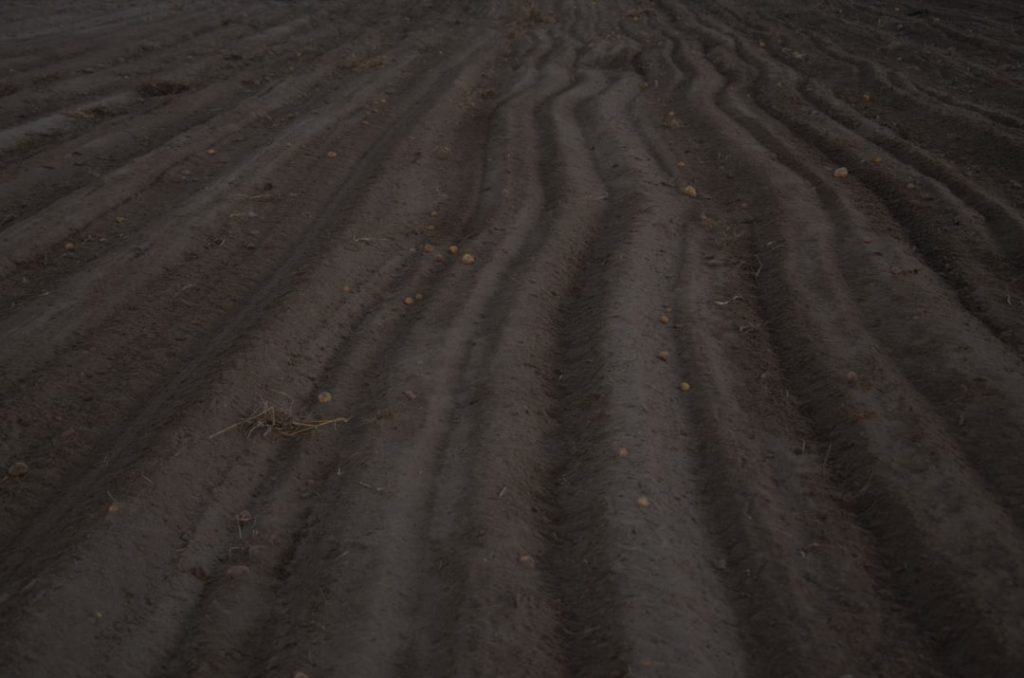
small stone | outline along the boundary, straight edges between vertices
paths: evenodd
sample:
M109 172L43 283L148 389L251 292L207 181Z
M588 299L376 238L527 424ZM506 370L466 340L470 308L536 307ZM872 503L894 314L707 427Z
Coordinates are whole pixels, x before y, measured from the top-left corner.
M670 321L670 319L668 315L664 314L660 316L659 320L662 325L668 325Z
M658 353L658 357L660 361L667 362L668 360L670 355L668 351L662 351Z
M323 391L318 394L318 401L323 404L329 403L333 398L332 394L327 391Z
M121 513L126 509L126 505L122 502L114 501L108 507L108 513L111 514Z
M64 246L65 251L71 252L76 250L76 246L75 243L71 242L66 242Z
M237 521L241 524L248 524L253 522L254 518L251 512L247 510L244 510L237 514Z
M694 199L698 197L698 193L696 188L692 185L688 185L683 188L683 193L690 198Z
M844 179L849 176L849 170L845 167L839 167L833 173L836 178Z
M881 164L882 162L882 157L880 156L875 156L871 161L875 164Z
M9 476L14 477L21 477L27 474L28 470L29 470L27 464L23 462L16 462L10 466L8 472Z
M461 260L463 264L468 265L473 265L475 262L475 256L471 254L467 253L468 254L464 254Z
M619 458L624 458L628 457L630 453L628 448L624 447L619 447L616 451L616 456Z
M458 246L453 244L448 247L448 251L453 255L457 254L459 250Z
M637 499L637 504L642 508L646 508L650 506L650 500L646 496L642 495Z
M326 155L327 159L336 159L337 157L337 152L333 151L328 151Z
M433 253L434 249L432 245L428 243L428 244L424 245L423 250L423 252L428 254Z
M519 557L519 563L524 566L533 569L536 567L536 561L534 557L530 555L524 554Z
M422 301L424 297L422 293L417 293L415 296L415 300L418 301Z
M856 372L851 370L847 374L846 376L848 383L852 384L855 383L859 380L859 376Z
M345 285L343 288L343 292L347 293L351 293L353 291L352 290L351 286Z
M215 148L209 148L206 152L207 154L211 156L216 155L217 151Z
M688 392L691 388L690 384L687 382L682 382L680 385L680 390L684 392Z
M403 302L406 306L410 306L414 304L416 300L412 297L406 297L403 301Z

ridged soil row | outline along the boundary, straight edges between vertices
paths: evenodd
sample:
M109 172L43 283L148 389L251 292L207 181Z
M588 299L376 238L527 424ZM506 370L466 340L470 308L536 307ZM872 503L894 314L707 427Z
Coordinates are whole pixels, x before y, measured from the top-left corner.
M18 88L5 101L0 116L1 135L6 138L19 128L30 131L47 127L46 123L64 122L64 127L97 122L122 113L123 106L113 106L101 111L90 101L118 94L132 96L132 103L143 101L143 92L137 88L149 77L154 82L177 81L195 86L196 82L191 76L211 67L229 71L237 69L226 57L223 45L231 45L235 53L245 54L244 45L258 46L260 38L276 36L287 16L281 7L271 7L263 25L220 18L215 12L204 13L185 22L164 24L157 41L141 40L124 43L131 48L116 56L104 55L101 50L89 49L77 58L63 60L55 56L46 59L44 71L36 72L27 68L14 69L6 82ZM47 140L24 138L18 147L30 148ZM310 23L307 17L297 17L285 24L293 28ZM184 59L176 49L186 50L190 58ZM45 54L56 46L51 44L41 51ZM56 136L60 129L45 134L49 137Z
M355 429L349 447L364 448L365 467L357 471L367 486L380 487L387 510L368 514L364 498L357 495L343 534L331 536L332 552L341 552L346 568L327 584L332 593L316 616L328 637L341 628L354 654L373 639L383 647L353 661L372 674L375 667L391 667L406 675L432 675L450 670L451 663L435 655L436 649L420 639L430 621L444 625L449 611L430 607L429 602L438 596L433 587L454 584L446 568L460 568L466 534L448 522L462 519L463 505L452 516L452 499L472 490L464 484L464 463L487 450L464 442L464 423L473 418L474 399L469 384L477 384L473 371L480 358L480 323L508 273L508 259L519 260L518 249L536 241L521 230L536 231L536 223L521 211L538 209L536 193L520 206L515 192L507 192L498 205L478 216L497 220L471 242L478 255L479 273L472 273L471 286L431 292L418 314L428 314L408 331L419 346L439 346L439 351L423 350L436 358L423 367L421 355L405 355L395 346L385 374L373 373L385 382L373 389L397 414L398 423L381 422L372 437ZM297 647L287 649L287 656L303 657L303 648L318 648L327 638L304 638ZM309 577L296 575L290 597L303 598L310 585ZM368 533L388 535L380 549L359 548ZM302 550L324 551L322 540L310 536ZM410 406L399 389L405 387L424 404ZM558 74L561 55L541 68ZM296 557L297 564L316 566L308 557ZM409 422L400 412L412 409L417 417ZM443 534L450 531L453 542L445 547ZM540 89L564 87L556 81ZM317 670L340 668L329 662ZM324 528L336 521L322 520ZM540 665L547 660L538 652ZM345 660L325 657L328 662Z
M149 403L145 393L162 393L165 384L198 353L210 358L210 338L225 335L220 322L244 310L251 292L281 273L283 262L290 260L293 267L301 263L296 248L311 247L318 233L338 222L337 211L350 203L370 176L374 163L394 151L396 125L418 113L432 80L425 78L393 112L378 135L366 137L366 147L349 149L362 158L353 157L347 180L340 184L315 166L310 166L307 186L285 183L277 189L287 194L292 187L302 192L310 205L333 205L326 214L314 208L299 215L270 211L261 222L238 225L231 242L203 252L201 243L183 239L169 218L151 258L135 258L128 253L102 267L86 270L75 283L89 293L82 300L109 298L109 304L93 304L92 314L76 314L69 300L23 314L23 320L6 331L7 347L23 336L24 379L17 381L19 372L11 371L8 392L20 396L5 413L11 423L9 433L15 442L24 436L34 443L19 448L20 457L41 472L29 483L2 488L10 500L5 506L17 515L30 515L34 509L76 464L106 464L116 454L109 449L124 431L95 426L93 413L113 407L137 414ZM346 136L355 122L330 125L332 119L324 115L321 124L286 131L295 142L314 143L317 165L334 166L321 155L333 136ZM226 186L220 184L215 191L199 195L191 210L177 216L212 231L208 238L215 237L229 209L213 209L212 219L207 221L204 206L210 207ZM39 398L68 402L67 416L56 433L52 422L35 422L29 414ZM284 170L303 158L283 145L264 154L268 169ZM268 176L247 176L256 165L238 164L233 177L246 192L258 192ZM48 343L32 339L59 316L66 332L54 332ZM147 290L156 303L135 309L126 293ZM92 342L56 352L62 341L80 341L91 336ZM309 129L327 137L319 139L299 137ZM111 389L97 391L97 380L111 380ZM140 329L167 325L167 334ZM266 232L260 240L250 231L255 225ZM170 369L159 361L171 357L178 364ZM224 279L228 258L233 261L230 279ZM40 436L30 436L31 431L42 425ZM194 281L182 289L182 276ZM74 300L73 286L64 292ZM201 230L192 237L206 240ZM16 534L16 522L7 525ZM250 254L239 262L239 253ZM187 325L177 320L188 316Z
M1020 165L1020 153L1014 153L1014 148L1024 146L1018 135L1008 136L990 128L991 124L980 126L969 116L945 110L943 106L914 98L889 84L872 101L872 105L858 108L841 99L809 74L786 62L774 49L775 43L768 44L766 50L756 50L747 42L739 46L752 56L760 53L775 57L771 69L773 75L800 92L811 104L873 145L884 150L901 163L920 173L915 183L937 183L969 210L983 217L986 228L999 243L1010 262L1018 266L1024 265L1024 218L1004 197L991 190L992 185L1003 182L1006 172ZM872 109L919 110L925 105L929 111L928 120L896 131L868 117ZM990 148L984 157L989 164L978 179L964 175L947 156L965 148L975 150ZM862 71L871 60L857 58L835 47L824 49L824 58L841 63L860 62ZM942 138L938 130L954 128L958 131L952 139ZM831 130L819 130L821 139L830 139ZM873 77L868 85L886 85ZM929 149L936 146L941 137L942 151ZM844 144L831 139L837 151ZM854 160L848 149L843 160ZM860 155L858 165L868 160ZM878 87L869 87L864 91L876 91ZM821 57L816 62L820 68Z
M772 335L795 392L801 395L819 439L827 443L831 470L863 524L873 533L892 578L914 613L915 620L938 640L954 621L971 615L973 631L955 647L940 641L935 648L951 670L1005 670L1016 661L1013 639L1018 632L1010 620L1018 604L962 572L985 569L995 581L1011 575L1019 545L1007 516L964 465L964 451L953 442L945 425L884 353L879 352L861 324L862 311L834 275L845 267L832 261L835 236L823 237L800 224L848 226L850 209L816 179L805 158L786 150L800 144L786 138L786 132L763 113L752 111L744 100L734 95L726 97L732 114L788 165L804 167L772 174L777 184L769 188L775 195L806 195L807 199L793 202L774 229L760 234L762 248L770 242L801 243L799 251L787 246L763 262L768 311L776 318ZM991 532L980 540L973 518L958 513L960 502L969 502L977 512L984 512ZM860 374L871 376L844 387L842 374L852 366L861 366ZM787 325L795 322L802 331L786 332ZM916 572L910 577L903 563L909 561ZM908 473L916 479L912 486L903 482Z
M7 262L0 258L0 273L15 273L14 264L32 262L28 270L46 279L49 267L89 259L92 251L105 249L90 242L133 231L134 220L115 222L115 216L130 217L138 211L140 193L156 184L167 193L177 188L180 195L167 197L176 202L195 190L196 183L212 179L207 167L225 168L232 153L250 152L257 147L263 132L290 124L295 116L335 90L323 88L348 70L353 49L377 49L375 37L360 38L354 33L350 42L328 30L315 31L302 37L315 41L324 52L310 68L280 79L271 87L253 90L227 79L175 97L167 105L149 109L131 119L136 126L126 131L126 120L113 121L76 140L56 146L37 155L39 166L29 163L6 182L2 194L18 206L0 236ZM288 62L290 57L280 55L254 70L266 77ZM81 247L71 258L61 249L70 236ZM84 167L76 167L65 157L77 153ZM47 190L40 192L36 184L45 170ZM96 234L85 227L93 221L104 217L103 224L93 224ZM218 149L219 156L205 157L208 148ZM89 201L89 210L80 209L84 198ZM359 73L346 79L360 80Z
M702 322L679 277L702 247L701 210L676 184L675 162L666 156L663 139L644 138L640 131L650 120L643 109L641 79L632 74L619 81L612 96L604 97L592 112L601 175L610 192L614 242L604 260L598 258L591 283L604 279L608 310L600 333L605 361L609 441L625 446L629 454L615 460L609 443L601 456L609 467L611 504L609 521L618 551L609 555L622 578L618 584L631 673L642 675L674 675L682 669L694 675L721 675L759 670L759 647L749 633L747 595L736 582L742 565L737 542L754 549L733 527L743 516L718 501L718 492L743 493L742 488L720 486L718 475L729 461L727 452L711 442L724 422L708 415L694 398L700 390L715 391L708 369L687 338L687 328ZM696 150L697 139L686 139L686 150ZM779 591L761 589L762 601ZM791 654L788 666L799 666L800 658Z
M177 11L140 14L139 10L134 9L123 12L103 12L98 14L97 21L91 24L76 17L62 17L59 13L56 25L52 17L44 35L32 35L10 41L10 53L0 57L0 67L7 71L13 69L34 77L24 84L34 84L58 77L67 67L73 65L80 68L88 64L99 64L129 54L139 43L158 38L167 31L198 31L216 14L214 9L198 6L190 11ZM18 36L26 35L27 30L14 24L10 27L16 30ZM114 31L123 41L110 41L110 31ZM75 40L61 39L73 35Z
M91 491L88 481L98 474L108 476L135 460L136 455L123 459L117 459L119 453L143 443L139 439L168 418L162 413L169 402L179 404L182 398L188 399L191 390L200 386L212 365L238 336L254 323L261 320L263 306L281 295L283 283L292 278L298 267L308 265L305 257L310 247L318 240L315 236L335 227L337 208L350 202L354 196L349 192L360 188L360 184L368 179L373 164L393 154L400 138L386 132L366 159L369 166L360 168L341 188L348 192L332 197L327 193L326 213L307 226L303 238L291 244L274 268L262 274L262 279L251 280L258 292L244 295L250 300L231 310L229 306L220 313L229 312L221 325L201 342L196 342L176 368L176 375L148 397L141 398L143 403L130 418L128 426L106 442L100 441L87 447L103 455L112 466L101 468L95 466L95 457L84 482L83 491ZM428 102L438 97L443 90L431 90L431 80L427 79L421 91L421 100L395 122L400 130L410 117L422 113ZM61 503L70 509L79 493L64 490L65 497L49 508L57 514ZM7 487L14 495L11 500L24 502L27 486ZM349 236L342 239L348 249L365 247L351 242ZM445 75L443 66L432 71L436 77L443 79ZM36 525L44 523L37 516ZM10 562L10 567L15 568L18 563Z
M1023 419L1016 415L1024 375L1020 355L991 340L980 342L979 351L969 347L978 342L978 325L966 318L958 322L956 316L961 310L929 277L909 276L900 285L880 286L877 281L894 272L913 270L914 254L904 246L871 251L855 244L858 234L850 233L846 239L849 251L842 259L850 283L863 280L859 293L874 335L886 345L906 376L945 420L961 422L949 432L961 444L963 455L1019 525L1024 525L1021 489L1010 480L1021 467L1014 450L1024 433ZM832 190L832 199L848 222L859 219L854 215L867 200L860 199L856 205L848 194ZM950 307L949 312L932 314L913 313L902 316L875 302L881 295L889 295L897 308L928 309ZM870 239L871 235L864 218L860 216L860 239ZM806 173L810 180L823 185L821 173L811 170ZM792 116L775 107L776 113L791 122ZM828 154L831 149L827 144L821 144L822 153ZM885 264L880 264L879 257L890 257ZM804 132L805 126L797 126L793 131ZM761 63L762 67L771 69L771 64ZM950 397L959 390L962 397ZM812 144L819 138L810 134ZM752 54L747 47L741 54ZM853 256L861 259L855 266ZM875 275L866 272L874 267ZM935 370L936 363L945 369Z
M539 539L529 510L531 496L508 475L506 465L535 462L538 448L516 446L509 454L508 438L531 428L494 416L495 401L506 402L515 389L511 378L495 373L494 364L511 356L500 343L514 309L523 304L520 280L548 249L548 239L557 237L551 222L552 198L564 181L553 168L542 169L542 158L565 156L554 129L567 123L564 110L587 93L572 82L576 52L573 46L546 33L522 64L518 78L499 103L492 124L495 128L484 171L488 185L502 185L500 202L478 216L485 233L474 241L473 250L486 253L478 279L459 318L453 337L465 336L460 363L449 375L453 408L445 414L443 439L437 443L432 486L418 528L424 538L422 561L430 566L419 571L411 637L397 662L400 675L431 675L448 666L448 675L489 675L518 665L517 673L556 674L562 670L552 603L522 581L537 582L534 570L518 561ZM528 654L509 647L499 639L528 628L536 643Z
M306 520L309 529L288 546L284 565L291 577L278 597L277 623L262 630L260 646L281 647L293 655L295 627L307 628L294 651L305 665L309 661L303 646L318 656L322 651L318 629L336 628L340 625L366 625L384 645L376 659L358 660L364 633L357 627L344 634L351 646L338 661L380 670L403 653L395 645L411 635L401 629L410 622L409 598L424 585L416 584L424 574L407 569L425 559L414 556L425 529L423 525L439 488L424 482L424 473L439 473L445 428L453 400L458 400L457 374L471 336L467 325L480 311L477 291L470 296L465 309L459 309L467 290L426 289L426 299L410 310L405 320L367 355L343 354L326 369L325 382L341 380L348 399L362 404L355 414L366 422L343 435L340 443L347 449L372 448L358 451L355 461L342 457L336 472L345 480L334 480L335 466L321 470L334 482L323 482L322 490L329 494ZM392 538L383 546L382 567L338 573L338 578L304 574L305 567L320 568L325 549L335 558L346 538L335 531L320 536L320 529L343 523L357 533L382 520ZM490 195L465 226L471 230L478 219L487 220L495 194L506 195L500 183L486 182L484 196ZM376 501L365 502L366 492L375 487L354 477L381 483L378 490L395 509L383 514L375 509ZM436 354L430 347L439 346L442 359L430 367L405 367L404 362ZM472 284L476 274L469 273L455 276L443 275L436 284L449 280L461 281L460 288ZM402 359L401 350L412 337L424 352ZM286 513L296 503L294 497L274 497L273 506ZM335 610L332 591L345 586L344 606ZM321 600L324 604L293 608L292 600ZM409 406L403 387L427 409ZM488 269L480 275L494 283L500 271L491 272L488 259ZM268 659L274 667L288 660L272 654ZM308 621L309 616L328 615L323 624ZM488 251L485 234L473 246ZM390 418L403 419L400 426L388 426ZM445 341L439 334L453 337L452 346ZM303 618L288 621L298 611ZM506 172L499 166L494 178ZM435 392L433 384L445 385ZM358 575L360 582L346 579Z
M126 521L124 530L101 539L95 531L90 533L98 539L89 542L86 534L80 535L94 556L78 561L86 564L76 566L80 576L109 581L125 596L125 589L143 591L153 587L153 581L147 581L150 576L136 568L117 572L120 576L107 579L104 569L109 567L111 562L119 562L111 555L131 544L146 544L155 540L151 547L142 549L144 553L158 554L166 552L157 545L170 539L174 541L173 530L154 532L150 523L153 517L147 514L147 508L161 515L165 524L183 526L191 524L197 533L198 543L192 544L191 529L182 530L189 551L181 556L182 572L178 579L161 585L184 591L195 590L196 575L188 572L196 568L186 567L190 562L199 566L207 565L206 573L217 571L218 577L222 575L228 564L219 559L224 557L218 542L223 543L223 530L217 530L221 536L209 542L212 520L230 518L230 510L224 511L224 504L215 501L215 505L209 505L209 497L199 488L210 483L224 482L231 460L238 461L245 456L239 456L237 448L217 449L224 444L219 437L216 442L206 442L199 444L186 435L184 441L180 434L176 435L160 425L172 422L162 422L153 419L153 413L149 411L150 421L161 430L160 435L149 435L153 440L146 440L140 425L131 426L127 433L133 445L139 445L145 449L166 450L162 452L150 452L145 464L140 460L122 460L122 471L133 471L120 478L123 489L131 485L133 495L138 495L139 507L129 504L130 509L126 507L126 518L131 518L130 522ZM302 322L279 325L271 311L265 304L276 299L275 306L288 308L287 300L279 298L276 293L268 292L258 295L247 309L242 309L243 319L237 317L225 324L224 331L232 333L224 341L236 341L231 338L252 331L251 323L257 319L251 314L257 311L270 313L269 317L261 320L261 325L272 321L278 338L263 336L267 341L253 342L247 350L253 357L234 371L234 378L242 382L226 384L221 380L225 377L218 378L218 393L238 393L242 392L265 393L276 384L270 383L260 386L263 377L269 376L262 372L250 376L245 366L253 364L264 364L267 370L289 370L288 366L281 364L280 356L275 360L267 360L268 347L279 347L284 351L289 344L280 333L304 326ZM360 277L369 285L377 278L370 274L383 264L380 255L394 255L394 251L384 251L372 259L353 253L347 237L335 239L334 257L342 257L341 266L336 262L322 262L317 265L320 275L315 271L306 270L302 279L307 281L307 285L296 288L310 290L323 298L321 307L328 308L343 304L342 280L335 279L333 272L350 268L355 264ZM158 616L149 617L155 613L165 614L168 607L177 607L176 616L179 620L188 621L187 609L179 606L184 603L190 606L195 598L195 592L182 599L162 599L158 610L151 609L157 604L151 597L144 606L140 599L138 612L142 619L150 618L155 622L151 624L131 624L136 630L134 639L143 639L156 644L153 655L148 658L149 662L160 655L162 646L164 653L168 651L166 634L161 632ZM219 414L221 419L228 419L238 406L245 407L249 404L235 401L211 407L196 403L201 412L194 411L186 417L180 430L207 432L202 430L209 426L211 415ZM376 309L384 295L395 298L399 291L395 287L400 280L408 279L410 275L422 275L424 265L409 267L412 258L406 256L399 268L398 278L389 277L384 289L378 288L376 292L367 292L361 307ZM195 477L199 484L196 495L188 502L177 502L183 506L175 506L175 502L167 497L162 497L166 504L160 502L163 493L158 488L169 486L163 480L173 485L184 477ZM435 101L449 91L432 86L428 79L424 87L427 99L408 111L404 117L396 121L397 128L408 134L409 127L407 118L414 115L418 118L433 106L427 102ZM61 601L51 601L59 607L84 608L88 609L90 605L101 605L102 600L109 599L110 591L104 592L100 587L91 594L83 594L84 600L74 600L78 594L72 592L70 602L66 597ZM209 379L216 364L210 361L219 359L223 345L207 360L191 365L191 370L203 379ZM461 100L449 95L445 110L439 110L435 113L440 119L450 121L446 124L456 124L459 116L453 116L451 107L460 105ZM336 325L319 320L315 335L319 344L338 331ZM289 279L293 284L298 282L287 268L278 270L276 275L267 281L267 285L272 285L280 290L280 284ZM385 157L392 158L389 162L393 167L397 159L398 148L393 148L383 155L384 151L370 155L368 162L381 162ZM301 263L304 269L311 265L313 260L308 259L303 248L299 247L298 252L290 260L295 265ZM245 505L240 496L229 490L224 492L224 499L231 498L235 504ZM120 656L118 660L128 662L139 662L139 653L134 652ZM321 231L336 220L329 213L320 219L324 225L317 230ZM326 346L309 352L319 359L325 359ZM102 630L106 633L118 628L117 620L113 618ZM171 388L177 388L180 392L184 387L199 386L193 383L171 383ZM459 54L456 63L465 64L472 52ZM444 68L433 70L437 78L446 82ZM196 459L204 459L214 468L197 466ZM177 453L187 455L189 459L180 459L169 454L176 449ZM304 384L309 390L309 376L304 376L297 381ZM218 640L218 635L214 634L209 642L215 650ZM437 168L424 167L423 171L428 174L437 174ZM244 344L237 359L242 362L245 358ZM375 194L375 204L388 204ZM391 140L391 146L395 145L406 136ZM190 444L194 445L199 450L194 457ZM123 466L131 461L136 468L129 469ZM459 199L453 200L453 209L458 209ZM199 567L198 573L205 578L203 567ZM244 491L247 486L242 485L233 489ZM47 661L60 661L59 658L47 657ZM320 372L314 370L305 374L312 376ZM302 400L309 403L308 392ZM73 625L66 629L69 633L75 629ZM479 71L484 66L479 64L474 67ZM357 252L365 246L356 244ZM201 468L211 473L206 477ZM329 202L324 209L332 210ZM298 356L292 356L289 360L296 361ZM346 196L343 204L353 197ZM199 525L193 524L194 520L199 520ZM148 483L155 483L156 490ZM290 355L289 347L284 355ZM196 509L202 507L198 516ZM214 344L223 343L214 339ZM420 268L421 274L414 274ZM168 513L168 507L175 507ZM228 396L220 395L221 400ZM153 504L146 501L152 498ZM229 549L228 557L233 553ZM310 321L305 320L307 327ZM387 308L395 308L389 304ZM231 390L227 386L236 387ZM456 70L461 71L462 65ZM243 622L248 620L243 616Z
M37 370L44 356L51 356L71 337L103 322L125 299L119 292L131 279L131 286L142 290L165 285L168 270L196 271L251 250L273 248L288 232L276 223L308 220L313 212L285 213L281 205L297 194L312 199L311 190L280 183L282 174L305 173L305 184L315 187L324 167L346 173L361 161L361 146L344 148L336 160L327 159L327 148L335 148L331 140L359 126L372 108L377 129L406 102L392 103L387 92L414 77L415 60L401 59L390 69L357 77L337 89L325 91L311 100L298 96L308 109L302 119L278 129L264 130L240 147L225 148L216 161L192 156L166 158L171 166L156 166L151 172L158 180L140 186L134 195L115 186L105 191L114 208L101 217L88 214L74 225L83 244L75 251L75 258L37 271L26 265L5 281L11 307L3 321L5 347ZM68 308L87 299L92 303L91 313L63 323L44 346L30 340L38 326L48 323ZM333 71L328 66L306 80L306 87L320 88ZM294 90L282 88L280 103L291 108ZM80 219L71 212L77 201L67 198L68 219ZM191 178L186 182L168 181L166 177L181 174ZM16 371L6 375L13 383L24 375ZM194 182L206 183L196 192ZM181 225L190 225L184 238ZM22 291L18 287L30 287L34 293ZM119 232L111 233L111 222Z
M214 510L196 533L203 542L218 540L232 544L237 557L213 565L220 575L211 578L175 654L189 658L191 667L206 662L208 670L247 673L263 671L265 662L278 663L271 648L293 645L296 626L282 622L297 600L304 615L315 612L332 589L332 576L302 574L307 564L322 567L322 559L306 554L311 549L318 551L337 537L337 524L366 525L358 509L339 514L346 502L325 498L340 488L348 497L366 500L368 484L357 479L366 475L348 463L349 451L370 447L370 432L376 432L379 423L400 416L393 409L408 401L389 376L396 372L409 379L395 361L407 342L424 350L414 356L432 355L433 335L451 328L447 321L428 322L429 331L418 330L422 315L439 318L458 310L461 294L440 301L441 287L452 280L468 280L471 273L457 263L439 263L415 249L401 268L408 272L396 277L377 301L386 311L370 315L352 328L352 336L327 355L315 382L333 392L335 405L357 421L330 436L326 453L298 460L306 441L281 447L253 487L247 509L263 518L263 533L257 537L236 537ZM394 451L405 448L409 461L387 474L389 481L402 485L394 491L410 501L408 512L385 512L395 533L411 529L421 508L416 498L429 490L421 472L400 483L397 470L411 472L429 441L430 424L438 417L418 413L401 428L405 435L397 445L386 444L379 456L392 464ZM381 172L366 196L366 205L375 211L358 213L357 219L365 224L387 219L402 222L421 216L432 204L429 191L396 209L391 199L399 177L406 183L411 175L401 162L402 152L394 164ZM468 172L479 165L471 150L481 145L455 113L462 93L457 85L442 107L419 121L431 133L414 141L420 152L429 150L433 141L448 140L466 147L459 155ZM425 188L459 192L443 205L448 219L462 231L474 228L476 208L468 198L499 186L468 190L479 178L479 173L435 186L431 182L450 160L423 161L417 169ZM223 577L224 568L234 563L252 567L254 576L240 583ZM388 603L362 605L355 591L346 597L346 611L388 609ZM400 613L380 621L400 639L406 616ZM458 74L455 82L468 85L479 78L479 63ZM445 373L433 379L424 367L414 376L426 383L452 383ZM372 598L394 596L386 578L383 592L374 592L372 585L359 591ZM411 308L402 308L401 298L419 292L426 297ZM330 541L314 537L319 525L334 527ZM218 552L206 544L190 557L208 558ZM408 381L399 384L419 398L431 397ZM372 500L362 507L371 510L370 522L380 518ZM360 653L358 645L343 661L350 666ZM384 250L394 256L405 249L387 245ZM374 450L364 449L357 456L378 457ZM384 648L376 664L395 653ZM446 393L437 394L437 402L451 402ZM306 621L299 621L297 627L313 629ZM295 587L305 588L305 594L295 594ZM310 642L309 629L300 638ZM462 129L458 135L441 132ZM409 542L414 534L396 542ZM389 564L401 558L384 558ZM419 432L411 441L406 434ZM314 393L301 398L310 402ZM395 577L404 582L412 577Z
M881 149L880 163L869 162L864 151L850 153L848 146L828 132L822 134L818 143L840 162L850 163L859 179L882 199L893 220L900 224L928 264L951 285L965 306L999 338L1019 353L1024 353L1024 318L1019 311L1024 305L1024 284L1021 272L1021 249L1024 245L1024 231L1019 210L1007 199L991 192L994 182L966 177L951 164L901 138L869 119L870 111L859 110L801 75L801 89L807 97L847 130L855 130L872 147ZM1012 148L1023 144L1007 138L1003 140L1003 147ZM959 115L950 125L962 129L965 122ZM913 107L929 106L926 101L917 101Z
M904 22L901 17L885 16L885 11L864 11L865 5L858 3L854 6L847 4L838 12L822 12L811 8L819 35L832 35L836 43L845 44L856 52L868 45L884 45L873 53L879 64L886 63L893 69L911 74L916 79L929 82L941 89L956 93L961 101L980 96L1003 113L1015 113L1018 107L1020 85L1001 71L1009 59L1000 57L998 48L966 51L960 46L948 44L947 35L943 33L943 22L913 20ZM778 32L778 26L772 26L772 17L758 11L755 16L769 21L763 24L762 35L771 35ZM730 4L732 10L750 19L752 14ZM972 13L975 20L984 13ZM979 63L978 56L991 63Z
M110 80L110 86L93 86L85 78L98 78L100 74L72 79L66 84L73 92L64 94L59 87L47 85L44 92L51 102L36 94L24 103L36 117L0 129L0 156L4 161L4 194L11 203L1 220L0 228L17 219L25 219L60 195L96 179L97 174L158 147L185 129L199 125L261 92L260 87L285 73L308 69L307 64L329 51L332 46L347 44L336 28L301 16L282 27L246 36L226 36L222 39L244 53L253 50L259 55L228 62L221 52L183 61L178 53L165 53L174 63L149 65L136 59L120 69L129 73L103 71ZM182 92L171 89L160 95L161 87L186 87ZM12 106L3 107L19 118L25 117Z
M759 301L758 282L762 259L751 232L776 210L747 191L743 180L733 174L735 147L746 143L732 121L717 108L714 97L726 82L708 70L689 66L685 57L677 69L671 41L638 28L632 32L648 45L640 60L648 81L660 83L643 100L641 129L656 130L659 119L668 121L650 144L665 176L679 175L679 185L694 184L700 188L694 217L686 223L687 243L673 274L672 314L673 353L682 361L680 380L690 384L685 401L696 426L691 455L694 473L702 479L699 499L719 553L714 564L733 596L741 635L754 672L766 675L869 672L873 675L906 675L906 667L921 661L893 651L897 633L903 646L922 647L907 624L877 594L877 584L866 571L872 564L858 526L836 502L814 450L814 436L796 411L768 337L766 317Z

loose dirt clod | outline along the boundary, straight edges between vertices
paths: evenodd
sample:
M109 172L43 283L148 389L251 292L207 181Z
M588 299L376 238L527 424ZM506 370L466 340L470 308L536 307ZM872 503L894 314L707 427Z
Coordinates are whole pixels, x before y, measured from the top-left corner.
M625 458L629 456L629 449L625 447L619 447L616 451L616 456L619 458Z
M475 262L475 256L471 254L467 253L468 254L464 254L461 260L463 264L468 265L473 265Z
M688 185L683 188L683 194L687 196L692 199L698 198L698 193L696 188L692 185Z
M408 297L404 298L403 302L406 306L410 306L414 304L415 304L415 299L412 297Z
M642 495L637 499L637 504L642 508L647 508L650 504L650 500L646 496Z
M20 477L26 475L29 469L26 463L22 462L16 462L10 466L8 470L8 475L15 478Z
M332 399L332 395L329 391L324 391L318 394L318 401L323 404L330 403Z
M668 351L659 351L658 356L659 360L664 361L668 361L670 355Z
M680 390L684 392L688 392L691 388L690 384L687 382L682 382L680 385Z
M453 255L457 254L459 250L458 246L453 244L448 247L448 251Z
M849 170L845 167L839 167L833 173L836 178L844 179L849 176Z

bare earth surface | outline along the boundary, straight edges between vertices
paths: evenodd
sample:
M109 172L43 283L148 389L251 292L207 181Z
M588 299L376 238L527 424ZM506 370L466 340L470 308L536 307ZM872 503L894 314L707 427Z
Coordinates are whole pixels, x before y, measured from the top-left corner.
M1014 0L770 0L324 1L6 0L0 9L0 665L1 676L692 676L1024 676L1024 8Z

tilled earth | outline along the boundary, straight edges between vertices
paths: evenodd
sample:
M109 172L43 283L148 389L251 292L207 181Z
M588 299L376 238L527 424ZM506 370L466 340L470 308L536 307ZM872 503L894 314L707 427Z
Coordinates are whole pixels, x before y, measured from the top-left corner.
M1024 676L1024 7L1012 0L765 0L323 1L5 0L0 11L0 667L2 676L987 676Z

